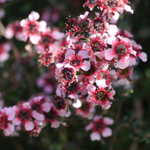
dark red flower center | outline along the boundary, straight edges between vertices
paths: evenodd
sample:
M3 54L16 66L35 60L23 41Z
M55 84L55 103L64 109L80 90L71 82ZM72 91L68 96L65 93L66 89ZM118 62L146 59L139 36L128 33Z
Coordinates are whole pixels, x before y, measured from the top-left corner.
M31 33L35 33L37 30L37 28L35 24L34 23L30 23L28 26L28 31Z
M128 73L128 69L127 68L125 69L121 69L120 72L121 75L126 75Z
M95 99L99 101L103 101L106 100L107 96L108 95L104 92L102 91L98 91L100 92L95 93Z
M17 32L22 31L22 27L18 25L15 25L14 28L15 32Z
M71 93L76 91L78 86L77 87L77 82L71 82L73 83L68 83L66 88L68 93Z
M76 48L75 51L77 53L81 50L78 48Z
M116 46L116 53L119 55L123 56L127 53L127 49L125 45L123 44L119 44L117 45Z
M94 28L97 32L102 33L100 32L104 31L105 26L104 28L104 22L103 21L98 19L99 20L94 20L93 25Z
M80 64L80 60L76 58L77 59L74 59L69 63L74 66L79 66Z
M43 36L41 40L43 45L49 45L51 41L51 37L47 35Z
M94 42L93 42L91 46L94 53L96 52L100 52L101 50L101 46L100 42L96 41Z
M55 83L55 82L53 78L51 77L49 78L45 78L45 81L47 85L53 85L54 87Z
M30 115L28 111L26 110L22 110L19 112L19 116L21 120L28 120L30 117Z
M80 108L82 111L87 111L89 109L89 105L86 101L85 104L84 102Z
M49 120L54 120L55 119L57 114L56 113L52 108L50 111L51 112L49 112L45 114L45 118Z
M106 79L107 81L108 77L108 73L102 71L100 72L99 73L99 77L102 79Z
M96 4L98 0L89 0L89 4Z
M117 7L117 3L116 0L107 0L107 5L111 8L116 8Z
M65 58L65 53L61 53L63 54L59 54L58 57L60 63L63 63Z
M65 101L62 97L58 96L56 96L53 101L54 102L54 106L58 109L60 110L64 108L65 106Z
M9 122L7 118L9 118L5 115L2 115L0 118L0 128L4 129L7 128L8 124L8 122Z
M70 20L69 25L67 25L67 28L72 32L76 31L75 30L76 24L77 24L76 20Z
M52 55L52 53L49 53L45 54L44 58L45 56L45 62L48 63L50 62Z
M65 80L70 81L71 81L74 75L72 69L66 68L65 67L62 71L62 76Z
M36 103L35 103L31 105L32 110L40 111L41 109L40 105Z
M102 132L102 131L105 127L105 125L103 121L101 119L99 122L98 120L95 124L94 129L97 131Z

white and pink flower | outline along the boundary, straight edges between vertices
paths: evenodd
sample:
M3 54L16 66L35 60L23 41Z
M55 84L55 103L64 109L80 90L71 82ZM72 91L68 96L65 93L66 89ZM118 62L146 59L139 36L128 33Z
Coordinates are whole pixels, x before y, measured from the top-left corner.
M0 44L0 62L5 62L9 57L9 52L11 49L11 44L7 42L7 43Z
M112 119L108 117L96 116L93 118L93 122L92 122L86 126L86 131L91 130L93 131L90 136L91 140L93 141L97 140L101 140L101 136L106 137L110 137L112 135L112 131L111 128L107 127L107 125L112 125L114 123L113 119Z
M15 115L15 111L10 107L6 108L6 106L2 111L1 109L0 116L0 130L1 128L4 132L5 136L9 136L13 133L15 128L13 124L12 123L13 118L14 120Z
M26 41L29 36L29 38L31 43L33 44L37 44L39 42L40 38L39 32L45 31L46 27L46 22L44 21L37 22L39 21L37 21L39 18L40 17L38 13L34 11L33 11L29 14L28 19L23 19L20 23L21 27L23 27L23 32L24 40Z

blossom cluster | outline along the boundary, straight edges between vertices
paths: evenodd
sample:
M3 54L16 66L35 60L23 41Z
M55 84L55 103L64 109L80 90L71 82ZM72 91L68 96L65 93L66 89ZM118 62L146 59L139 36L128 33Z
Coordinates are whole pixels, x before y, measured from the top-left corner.
M28 39L31 44L33 44L34 48L39 55L39 61L46 66L50 68L52 74L42 74L40 78L37 81L37 85L44 88L45 93L54 94L54 98L50 100L43 96L33 97L27 102L21 102L12 107L2 109L0 113L0 129L4 130L4 135L11 135L16 130L23 130L28 132L32 135L38 135L43 127L49 122L51 123L51 127L58 127L60 123L64 124L64 122L60 122L57 118L58 116L65 117L69 117L71 107L75 108L76 114L89 119L93 118L93 122L86 127L86 131L92 129L91 140L100 140L101 138L100 133L104 137L111 136L112 132L110 128L106 127L106 125L113 125L113 121L110 117L94 116L95 110L95 105L99 105L103 109L108 109L111 107L115 93L113 86L114 81L118 81L118 84L123 85L132 80L133 67L137 64L139 58L146 63L147 57L146 53L142 52L142 47L133 40L133 35L127 30L123 31L115 25L123 11L127 11L133 13L133 11L129 5L127 0L87 0L83 7L89 7L91 11L95 6L99 10L94 14L94 18L90 18L88 11L76 18L68 18L68 22L66 24L66 35L56 28L52 29L47 26L45 21L38 21L40 15L36 12L32 11L29 15L27 19L23 19L19 25L18 21L8 26L5 34L6 38L11 38L15 35L17 39L25 41Z
M31 97L28 102L20 102L16 105L12 107L5 107L1 110L0 115L0 129L4 131L5 136L15 135L16 132L21 130L26 131L32 136L37 136L40 132L42 128L46 126L47 123L50 123L52 128L58 128L61 122L57 119L60 117L67 117L70 115L70 111L56 109L55 104L51 99L52 98L48 97L40 95L40 96ZM54 99L54 101L56 100L59 105L61 105L60 100L61 102L61 97L56 96Z

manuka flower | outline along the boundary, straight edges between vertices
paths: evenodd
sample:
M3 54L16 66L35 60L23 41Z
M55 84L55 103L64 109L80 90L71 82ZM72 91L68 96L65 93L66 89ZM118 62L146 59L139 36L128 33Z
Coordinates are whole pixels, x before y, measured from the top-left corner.
M90 137L92 141L97 140L101 140L101 135L104 137L108 137L112 135L112 130L108 127L105 125L112 125L114 123L113 119L112 119L108 117L96 116L93 118L93 122L92 122L88 125L86 127L86 131L90 130L94 130L93 131L90 136Z
M10 107L8 108L4 108L0 113L0 130L1 128L4 132L5 136L10 136L14 131L14 125L12 123L13 118L14 120L15 115L15 111Z
M29 38L31 43L33 44L37 44L39 42L40 38L39 32L44 31L46 27L46 22L44 21L39 21L41 22L36 21L39 19L39 14L37 12L33 11L29 14L28 19L23 19L20 23L21 27L23 27L23 35L25 40L27 40L28 36Z

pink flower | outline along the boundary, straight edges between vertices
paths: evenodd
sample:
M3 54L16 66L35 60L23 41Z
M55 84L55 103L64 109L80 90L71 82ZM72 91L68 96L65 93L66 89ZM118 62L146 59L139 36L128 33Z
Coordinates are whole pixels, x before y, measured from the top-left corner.
M9 39L13 38L14 34L16 38L18 40L23 40L24 42L23 32L22 34L23 31L21 26L20 25L20 21L16 20L18 21L15 21L15 22L8 25L5 31L5 36L8 40Z
M41 22L36 21L39 19L39 14L37 12L33 11L29 14L28 19L23 19L20 23L20 24L23 28L24 39L27 40L27 39L29 35L30 42L33 44L37 44L39 42L40 38L39 32L44 31L46 28L46 22L44 21L39 21Z
M102 118L102 116L96 116L93 118L93 122L92 122L88 125L86 127L86 131L90 130L94 130L93 131L90 136L90 137L92 141L97 140L101 140L101 135L104 137L108 137L112 135L112 130L108 127L105 126L108 125L112 125L114 121L111 118L107 117Z
M1 128L4 132L5 136L7 136L11 135L14 131L14 125L12 124L12 120L13 120L15 116L15 112L11 107L7 108L6 107L1 111L0 116L0 130Z
M136 55L136 51L133 50L129 39L125 38L121 38L120 36L116 38L117 39L112 40L112 48L107 49L104 54L106 59L110 61L114 59L118 59L117 60L115 63L115 67L117 68L124 69L129 66L130 66L130 63L132 55L134 56Z
M104 80L98 81L100 83L96 83L99 85L96 85L100 88L96 89L96 87L94 85L90 84L88 86L88 92L89 96L87 98L87 102L89 102L93 103L97 105L99 105L103 108L101 109L109 109L112 103L112 102L109 101L109 99L113 99L114 94L115 96L115 91L112 89L108 87L106 86L108 85L106 85Z
M81 107L77 108L76 109L76 114L82 117L90 119L93 117L95 110L95 106L91 103L86 102L86 100L82 100L82 102Z
M44 112L49 112L50 111L50 107L49 102L47 102L43 96L36 96L38 97L33 97L30 101L30 103L32 111L32 117L36 119L36 120L43 121L44 121L45 117L44 116Z
M34 126L33 120L32 117L32 113L30 104L28 102L26 103L20 103L15 107L14 108L14 109L16 113L16 115L12 122L14 122L12 123L16 126L20 126L24 129L23 130L29 131L33 130Z
M50 76L50 74L45 73L41 74L41 75L37 80L37 86L39 87L43 87L44 92L47 93L51 93L49 94L53 93L56 87L56 83L53 77Z
M9 57L9 53L7 53L11 50L11 46L10 43L2 43L4 44L0 44L0 62L2 62L6 61Z
M60 124L61 123L57 120L58 112L59 111L56 111L53 104L51 102L50 105L50 111L49 112L45 112L44 116L45 114L45 122L48 123L48 122L51 123L51 127L54 128L58 128Z

